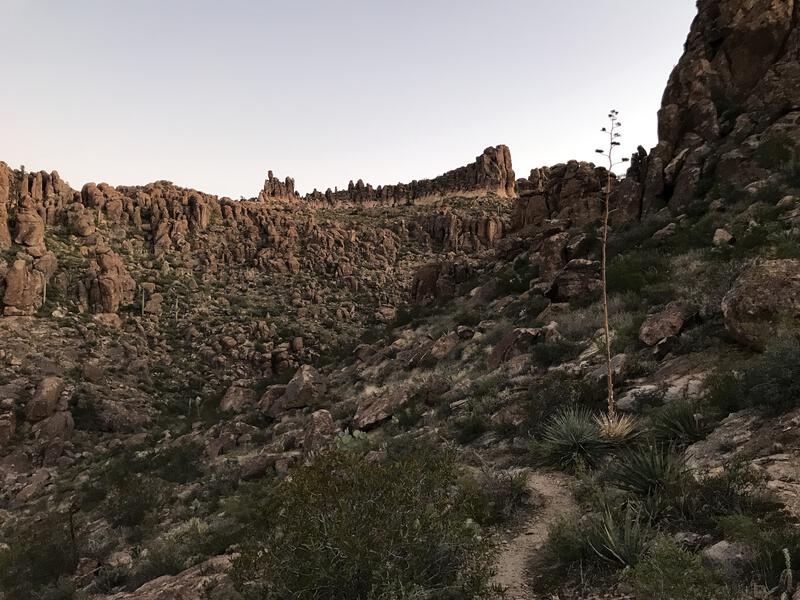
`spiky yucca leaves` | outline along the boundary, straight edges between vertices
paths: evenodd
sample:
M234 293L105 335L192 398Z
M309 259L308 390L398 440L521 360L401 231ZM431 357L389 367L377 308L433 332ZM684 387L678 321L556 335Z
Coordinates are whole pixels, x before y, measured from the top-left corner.
M643 498L658 495L664 492L678 491L687 480L688 472L681 456L676 453L671 447L662 445L652 445L624 452L609 466L604 477L607 482L621 490L632 493Z
M600 559L609 563L616 563L622 567L634 566L644 553L648 539L648 529L642 525L639 513L629 505L624 511L614 509L606 504L599 515L595 516L587 533L587 543Z
M704 417L702 408L697 402L683 401L676 400L665 405L652 413L650 420L650 428L654 439L661 444L674 444L680 446L685 446L704 438L709 431L708 420Z
M612 415L606 414L595 415L595 421L602 437L610 441L621 444L634 438L638 433L638 421L634 416L625 414L615 413Z
M546 427L539 442L534 449L540 461L547 465L564 469L571 470L582 464L595 465L604 453L608 451L613 444L602 437L598 425L591 412L585 409L577 407L568 407L555 414Z

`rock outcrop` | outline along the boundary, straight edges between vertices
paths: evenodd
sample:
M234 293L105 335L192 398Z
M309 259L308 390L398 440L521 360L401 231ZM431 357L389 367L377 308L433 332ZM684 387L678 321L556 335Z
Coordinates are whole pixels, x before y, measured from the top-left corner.
M516 185L510 150L506 145L487 148L473 163L447 172L433 179L415 180L409 183L374 187L360 179L354 183L351 179L346 189L328 189L324 192L314 191L303 198L304 203L319 206L374 206L378 205L393 206L417 203L454 197L480 197L492 194L504 198L516 198ZM264 201L275 200L295 200L300 198L294 190L294 180L288 177L284 183L274 178L270 170L264 188L257 199Z
M133 303L136 285L119 256L108 247L96 247L95 252L95 257L90 263L86 273L85 279L78 283L79 298L83 307L93 313L116 313L121 306L127 306Z
M745 185L770 178L797 157L800 134L800 10L796 2L780 0L700 0L696 17L686 43L685 52L669 78L658 120L659 143L648 156L646 174L642 179L643 211L650 214L665 206L678 213L706 195L715 184L722 188L716 192L725 194L725 187Z
M722 306L726 327L737 340L756 349L763 350L767 343L781 334L789 334L800 329L800 261L788 259L767 261L747 268L738 278L729 292L723 297Z
M258 200L263 202L278 201L295 201L300 199L299 195L295 190L295 184L294 179L288 177L282 182L277 178L273 176L273 172L270 170L264 184L263 190L259 193Z

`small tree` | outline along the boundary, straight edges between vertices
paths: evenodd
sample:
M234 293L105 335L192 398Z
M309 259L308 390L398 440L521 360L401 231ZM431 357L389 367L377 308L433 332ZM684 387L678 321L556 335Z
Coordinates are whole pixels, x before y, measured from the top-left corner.
M622 135L619 131L622 125L618 118L619 112L613 109L608 113L609 127L603 127L601 131L609 137L607 150L599 149L595 151L607 158L608 162L607 182L604 191L604 208L602 232L602 244L601 267L603 318L607 372L607 395L608 405L607 416L609 421L614 421L616 414L616 409L614 397L614 390L609 318L609 310L607 288L607 247L611 196L613 191L614 167L628 161L627 157L614 162L614 150L621 145L619 140Z

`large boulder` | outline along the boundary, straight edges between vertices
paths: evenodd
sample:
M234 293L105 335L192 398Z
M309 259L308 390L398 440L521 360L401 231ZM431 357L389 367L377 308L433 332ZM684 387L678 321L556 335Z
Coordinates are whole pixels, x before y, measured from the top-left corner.
M84 279L78 283L79 299L83 307L94 313L116 313L121 306L127 306L133 303L136 286L135 282L128 272L121 258L112 249L105 247L98 247L95 251L95 258L90 263Z
M63 379L55 376L49 376L42 379L39 383L32 398L28 404L27 409L27 419L32 422L40 421L46 419L54 414L59 407L60 399L65 386Z
M590 298L598 296L602 289L602 282L600 278L600 266L598 262L582 259L573 259L557 274L546 295L555 302L565 302Z
M767 343L778 335L800 327L800 260L784 259L767 261L751 266L743 271L722 301L722 309L726 327L739 342L762 351Z
M3 314L7 316L16 316L33 315L43 304L44 288L46 281L45 274L34 268L32 264L19 258L11 264L5 274L4 290L2 298Z
M471 270L468 264L462 262L442 261L421 266L414 275L411 287L411 299L413 303L423 305L442 299L450 298L455 295L458 285L468 280L471 274Z
M257 392L248 387L237 385L232 385L226 392L220 402L220 410L224 412L241 412L256 404L259 399Z
M403 389L397 388L379 395L370 397L361 403L354 418L354 426L360 430L368 430L373 428L392 417L392 415L406 405L409 399L408 393Z
M336 425L330 412L326 410L322 409L311 414L309 420L306 424L303 431L302 444L303 448L306 453L318 450L324 447L340 432Z
M45 222L31 203L27 201L16 215L16 228L14 238L15 243L21 245L26 246L32 254L37 251L44 248Z
M327 391L327 380L325 376L320 373L312 365L302 365L287 385L284 395L279 401L284 409L300 408L319 405L324 398Z
M640 329L639 338L646 346L654 346L662 340L679 334L690 319L697 314L697 307L691 304L679 301L671 302L661 311L648 315Z

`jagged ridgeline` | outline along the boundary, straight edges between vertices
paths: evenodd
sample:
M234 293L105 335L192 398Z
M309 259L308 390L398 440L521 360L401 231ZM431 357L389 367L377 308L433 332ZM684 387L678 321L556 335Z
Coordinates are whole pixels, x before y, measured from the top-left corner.
M80 599L463 600L495 598L494 584L514 600L536 597L685 600L797 597L800 565L800 347L800 4L783 0L701 0L684 51L667 84L658 118L658 145L635 153L624 176L582 160L542 167L517 180L508 146L489 147L471 162L435 178L374 187L361 181L300 196L292 179L269 176L252 199L221 198L161 181L137 187L89 183L76 191L57 174L0 165L0 547L0 599ZM601 292L602 225L607 198L611 206L607 275L612 381L619 421L605 421L608 373Z

